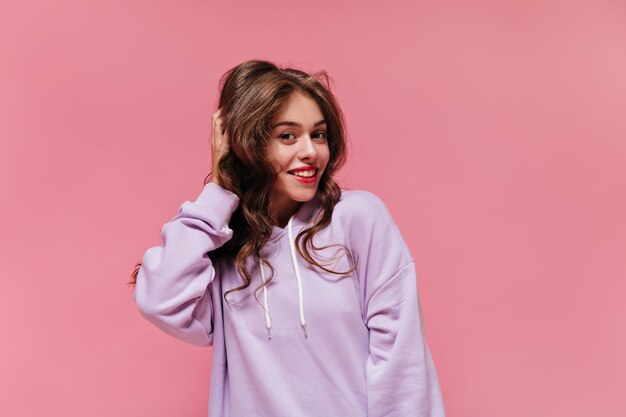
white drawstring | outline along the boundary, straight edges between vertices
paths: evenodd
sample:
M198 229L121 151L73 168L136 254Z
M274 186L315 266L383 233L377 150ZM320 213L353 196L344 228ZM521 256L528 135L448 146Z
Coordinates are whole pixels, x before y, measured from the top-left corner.
M268 340L271 339L271 319L269 314L269 310L267 290L265 284L263 288L264 294L265 317L268 336ZM260 269L263 285L266 281L263 269L263 261L261 258L260 263Z
M299 307L300 315L300 319L301 325L304 331L305 337L307 337L306 327L304 314L303 299L303 294L300 271L297 262L295 244L293 240L293 235L291 226L293 217L292 215L288 223L288 232L292 258L292 262L294 266L298 287Z
M291 261L293 264L293 268L296 273L296 279L298 282L298 300L300 304L300 323L302 326L302 330L304 330L304 337L308 337L306 333L306 323L304 320L304 298L302 294L302 279L300 276L300 269L298 266L298 261L296 257L296 247L295 243L293 239L293 233L291 230L291 221L294 217L292 215L287 224L287 230L289 233L289 245L291 248Z
M303 299L303 292L300 272L297 261L295 243L293 239L292 227L292 220L295 215L290 218L287 226L293 266L295 271L298 288L299 308L300 320L302 328L303 328L305 337L308 337L306 330L306 326L304 314ZM268 335L268 339L271 339L271 318L269 312L268 293L266 284L263 286L264 296L265 318ZM264 263L261 258L259 266L263 284L265 284L266 280L263 268Z

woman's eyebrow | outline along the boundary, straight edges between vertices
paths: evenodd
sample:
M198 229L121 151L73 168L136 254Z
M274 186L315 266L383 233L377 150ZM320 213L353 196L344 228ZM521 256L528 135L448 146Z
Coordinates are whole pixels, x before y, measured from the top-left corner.
M271 127L273 129L279 126L289 126L302 127L302 124L297 122L289 121L284 121L277 123ZM323 119L314 124L314 127L316 127L323 124L326 124L326 121Z

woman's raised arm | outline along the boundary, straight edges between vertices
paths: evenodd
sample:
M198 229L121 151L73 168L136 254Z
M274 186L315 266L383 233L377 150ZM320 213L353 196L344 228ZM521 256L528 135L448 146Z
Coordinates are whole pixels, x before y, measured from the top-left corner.
M237 195L213 182L208 182L194 202L186 201L180 206L178 214L161 228L162 245L150 248L144 254L138 275L133 298L142 316L165 332L179 339L198 346L213 345L213 303L209 286L216 276L216 269L207 253L220 247L232 238L232 231L227 224L240 201Z

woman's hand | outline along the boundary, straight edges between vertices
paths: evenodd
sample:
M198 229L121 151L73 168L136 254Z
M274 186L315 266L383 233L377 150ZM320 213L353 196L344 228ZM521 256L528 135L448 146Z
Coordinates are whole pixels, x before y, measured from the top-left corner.
M211 181L223 187L224 183L220 176L218 163L220 159L229 149L229 140L227 132L225 130L223 117L221 113L221 107L212 116L212 137L211 142L212 164L212 177Z

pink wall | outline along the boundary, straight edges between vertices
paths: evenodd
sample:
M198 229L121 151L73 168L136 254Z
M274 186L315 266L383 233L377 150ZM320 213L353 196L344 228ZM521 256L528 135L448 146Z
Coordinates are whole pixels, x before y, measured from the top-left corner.
M220 74L245 59L264 58L310 70L325 68L334 77L336 93L346 114L353 153L340 179L346 187L369 189L387 202L416 258L427 335L439 372L449 417L625 416L624 377L626 373L626 221L626 4L619 1L471 1L313 2L306 8L295 2L94 1L8 1L0 9L0 258L2 286L0 293L0 416L206 416L211 350L187 345L163 334L139 316L125 282L146 249L160 243L159 230L185 200L195 198L210 167L209 124Z

